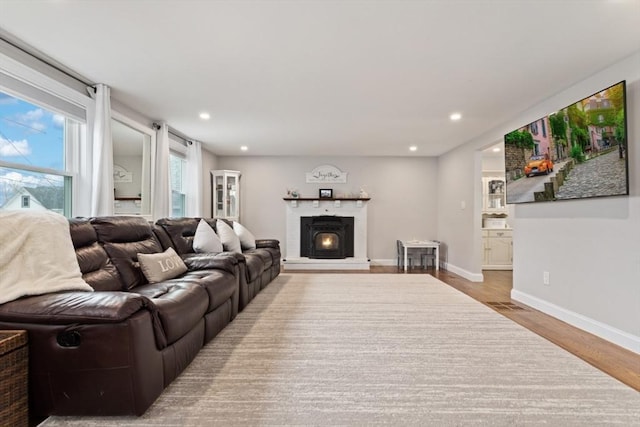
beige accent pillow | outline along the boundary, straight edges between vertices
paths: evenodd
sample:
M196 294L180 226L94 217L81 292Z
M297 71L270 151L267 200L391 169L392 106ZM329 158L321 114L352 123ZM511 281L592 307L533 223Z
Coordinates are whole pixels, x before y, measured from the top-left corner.
M247 250L256 249L255 237L249 230L238 222L234 221L233 224L233 229L240 241L241 247L243 250Z
M177 277L188 271L188 269L184 262L173 248L169 248L162 253L147 254L139 253L138 260L140 267L144 275L150 283L156 283Z
M193 248L196 253L216 253L223 252L223 245L220 239L211 226L203 219L201 219L194 235Z
M242 251L240 240L234 231L227 223L223 221L218 219L216 222L216 228L221 241L223 245L225 251L230 252L236 252L241 253Z

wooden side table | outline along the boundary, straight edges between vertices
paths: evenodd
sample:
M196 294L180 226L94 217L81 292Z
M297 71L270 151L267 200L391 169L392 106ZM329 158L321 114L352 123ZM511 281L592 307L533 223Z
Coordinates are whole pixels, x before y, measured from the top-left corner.
M28 426L29 422L28 403L28 342L27 331L21 330L0 330L0 426Z

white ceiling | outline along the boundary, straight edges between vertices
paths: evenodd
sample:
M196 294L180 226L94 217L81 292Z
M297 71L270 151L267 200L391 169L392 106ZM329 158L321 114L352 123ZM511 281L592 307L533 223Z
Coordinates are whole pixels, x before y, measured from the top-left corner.
M176 130L202 142L219 155L240 155L240 145L248 145L249 155L409 155L408 146L417 145L416 155L437 156L502 123L539 102L640 49L640 0L555 0L305 1L105 0L0 0L0 28L90 81L108 84L115 99L155 120L165 120ZM447 118L453 112L462 112L463 120L454 123ZM212 114L207 122L197 117L202 110Z

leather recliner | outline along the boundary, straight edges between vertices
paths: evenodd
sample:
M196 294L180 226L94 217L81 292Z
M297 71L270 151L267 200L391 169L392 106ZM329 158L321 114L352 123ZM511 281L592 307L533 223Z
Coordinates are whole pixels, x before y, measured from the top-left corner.
M137 254L163 252L163 247L149 223L140 217L123 217L116 216L70 220L70 232L83 279L94 288L95 292L62 292L22 298L0 305L0 329L23 329L29 332L29 380L30 412L34 415L111 415L142 414L195 357L200 349L230 322L238 311L239 295L238 263L233 255L216 257L203 255L187 260L188 272L177 278L153 284L148 283L138 264Z

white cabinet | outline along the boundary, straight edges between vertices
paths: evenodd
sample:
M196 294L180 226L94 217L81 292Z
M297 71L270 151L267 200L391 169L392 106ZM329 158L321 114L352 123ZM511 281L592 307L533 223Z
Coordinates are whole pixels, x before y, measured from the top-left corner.
M240 181L241 175L240 171L222 170L211 171L212 189L212 201L213 205L212 209L213 217L231 220L235 221L239 221L240 211Z
M506 182L504 177L499 177L482 177L483 187L483 212L488 213L507 214L506 197Z
M512 230L508 229L483 229L483 244L484 252L482 269L490 270L512 270Z

